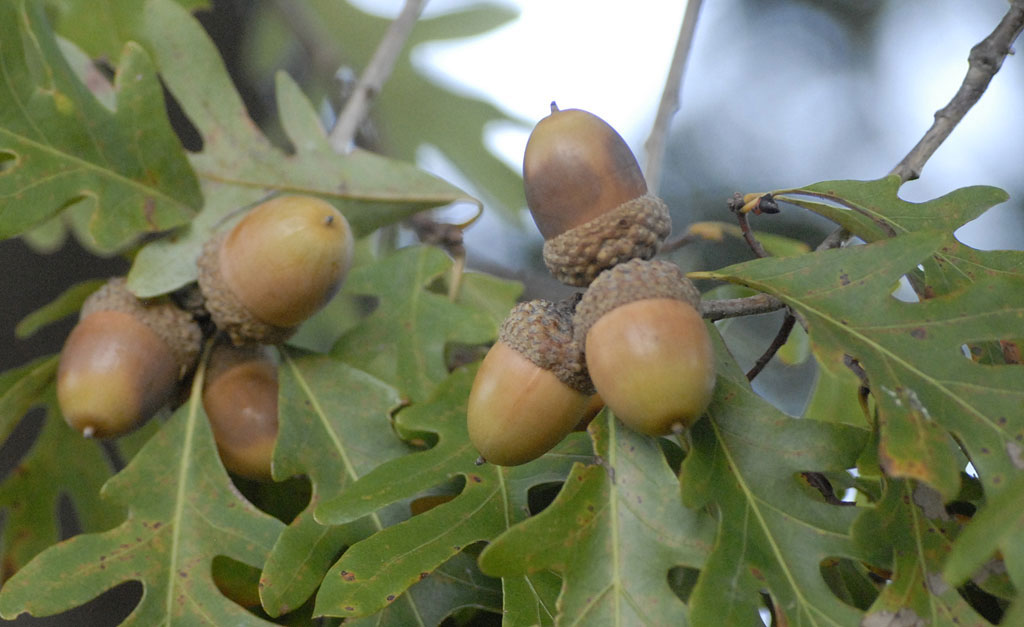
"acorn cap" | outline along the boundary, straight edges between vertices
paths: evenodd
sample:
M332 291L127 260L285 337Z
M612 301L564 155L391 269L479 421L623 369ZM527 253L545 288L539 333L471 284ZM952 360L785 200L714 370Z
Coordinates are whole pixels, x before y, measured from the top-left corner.
M582 345L573 339L573 313L579 299L577 295L556 303L541 299L521 303L515 306L502 324L498 340L505 343L539 367L552 372L565 385L586 395L594 394L594 390L583 360Z
M205 306L216 326L227 334L234 345L241 345L247 343L280 344L293 335L298 327L281 327L264 322L255 317L227 285L220 271L220 248L230 231L223 231L213 237L205 243L201 254L197 261L199 286L206 302Z
M80 320L97 311L118 311L129 314L152 330L169 348L178 366L178 375L179 379L192 369L198 358L202 340L202 333L199 326L190 314L180 309L166 298L159 298L142 301L128 290L125 277L111 279L86 299L81 309Z
M606 213L546 241L542 249L545 263L556 279L571 286L587 287L602 271L632 259L651 259L671 230L671 220L667 205L659 198L651 194L646 194L625 203Z
M682 301L699 310L700 293L677 265L666 261L634 259L603 272L591 284L576 307L573 323L575 343L584 347L588 331L604 314L622 305L640 300L665 298Z

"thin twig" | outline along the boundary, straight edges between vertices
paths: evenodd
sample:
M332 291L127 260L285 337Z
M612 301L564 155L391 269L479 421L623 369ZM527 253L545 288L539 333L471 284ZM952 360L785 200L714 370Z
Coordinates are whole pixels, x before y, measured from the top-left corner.
M710 300L702 301L700 309L702 317L712 321L729 318L768 313L784 308L786 306L780 299L765 293L760 293L745 298Z
M756 256L760 258L765 258L770 256L753 234L749 225L746 213L736 212L735 214L744 239Z
M670 120L679 108L682 80L686 63L691 46L702 0L688 0L679 33L675 50L651 133L645 144L646 158L645 176L649 189L656 193L659 187L665 151L666 140Z
M950 102L936 113L933 124L917 144L890 173L898 175L903 182L918 179L925 164L935 151L946 139L968 111L980 98L1010 52L1012 43L1024 29L1024 0L1013 0L1008 11L992 33L971 49L968 59L969 67L961 86Z
M342 153L349 152L360 124L366 116L372 102L390 75L415 23L422 12L426 0L406 0L403 9L387 30L372 58L360 77L353 91L330 134L330 142L335 151Z
M796 321L796 318L791 311L787 311L783 322L778 332L770 345L762 356L757 361L746 374L747 381L752 381L763 369L768 364L778 351L788 340Z
M668 241L659 248L659 254L667 254L683 247L704 239L701 237L691 232L688 231L672 240Z

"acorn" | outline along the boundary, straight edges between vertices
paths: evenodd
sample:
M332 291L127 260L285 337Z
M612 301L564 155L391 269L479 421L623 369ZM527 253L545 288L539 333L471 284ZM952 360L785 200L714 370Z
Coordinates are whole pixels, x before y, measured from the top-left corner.
M622 137L602 119L588 112L576 109L560 110L552 103L551 114L536 125L526 145L523 167L524 188L528 207L545 241L543 252L545 264L557 279L570 285L584 287L590 284L601 271L634 258L651 259L670 232L671 224L668 208L662 200L650 193L635 157Z
M573 323L576 341L583 345L587 368L597 392L617 417L633 430L650 435L665 435L688 428L702 415L710 402L715 385L715 365L711 338L699 311L700 293L678 267L669 262L636 259L607 270L592 283L577 307Z
M189 314L179 309L165 298L143 302L130 293L123 278L111 280L88 298L83 305L79 321L68 336L61 352L57 374L58 403L67 423L86 437L113 437L127 432L154 414L171 399L177 383L193 368L198 356L202 335L199 327Z
M257 205L231 229L212 238L207 242L199 259L199 284L212 320L236 345L251 342L274 344L282 342L293 334L298 325L326 305L337 292L351 265L353 250L353 237L349 224L341 213L326 201L311 196L287 195L277 197Z
M468 401L467 422L470 439L485 461L504 466L519 465L538 458L557 444L584 418L593 390L583 364L579 345L574 342L571 324L576 297L559 303L536 300L517 305L502 324L499 339L487 353L477 372Z
M228 343L220 343L211 350L206 371L202 400L220 456L225 468L240 476L259 481L271 480L271 462L278 431L278 390L277 365L268 347L256 344L234 346Z

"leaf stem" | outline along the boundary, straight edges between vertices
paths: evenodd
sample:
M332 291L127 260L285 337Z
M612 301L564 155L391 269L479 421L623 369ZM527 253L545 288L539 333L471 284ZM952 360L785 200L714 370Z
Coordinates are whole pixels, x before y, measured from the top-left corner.
M1024 28L1024 0L1012 0L1008 11L992 33L972 48L968 57L969 66L964 80L956 93L947 105L935 113L934 122L921 139L890 173L898 175L903 182L919 178L924 165L983 94L1005 58L1011 51L1011 45Z
M646 159L645 177L649 188L656 194L660 184L665 151L666 138L670 121L679 108L682 81L685 67L691 46L702 0L688 0L678 36L675 50L650 136L645 143Z
M406 0L402 10L387 30L369 63L360 77L331 131L329 138L332 148L339 153L346 153L351 149L358 127L366 116L373 101L389 77L408 38L415 23L422 12L426 0Z

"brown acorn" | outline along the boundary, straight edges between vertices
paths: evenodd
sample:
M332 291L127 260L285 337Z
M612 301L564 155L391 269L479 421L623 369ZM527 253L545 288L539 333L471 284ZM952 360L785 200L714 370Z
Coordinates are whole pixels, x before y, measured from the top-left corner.
M271 462L278 431L278 390L277 367L268 347L250 344L236 347L226 343L216 345L209 355L202 400L222 462L229 471L250 479L264 481L271 479Z
M57 376L57 392L60 408L69 425L87 437L110 437L123 434L150 417L170 400L179 379L189 372L196 362L202 337L200 329L191 316L164 299L142 302L128 291L122 277L110 281L90 296L83 305L80 320L68 336L61 353Z
M663 261L649 261L636 259L604 272L593 282L577 307L574 322L575 339L583 344L587 367L597 392L619 419L634 430L651 435L665 435L688 427L700 417L710 402L715 385L715 369L713 349L709 333L698 310L700 293L674 264Z
M498 341L487 353L477 372L468 402L467 421L470 439L485 461L506 466L522 464L541 456L569 434L585 415L593 391L582 363L578 345L573 340L571 321L576 298L559 303L537 300L517 305L503 323Z
M311 196L287 195L274 198L255 207L230 230L211 239L205 246L199 261L199 285L214 323L229 335L233 343L259 342L269 344L279 343L290 337L298 325L324 306L337 292L351 264L353 249L353 234L343 215L327 202Z
M671 222L666 203L648 192L647 185L634 155L620 135L602 119L588 112L576 109L560 110L552 102L552 113L536 125L526 145L523 168L524 187L528 206L539 229L546 240L543 251L545 263L556 279L571 285L586 287L601 271L633 258L651 259L671 230Z

